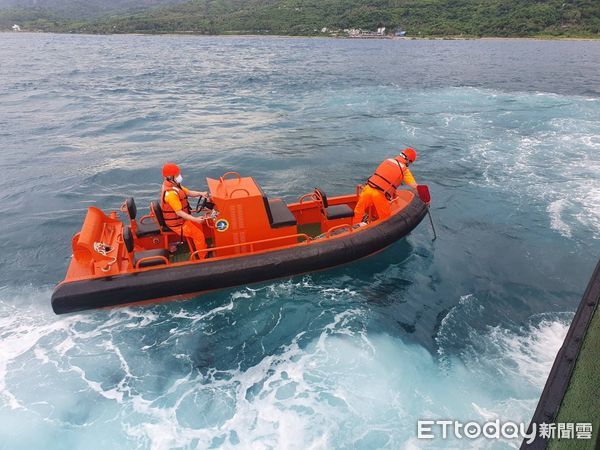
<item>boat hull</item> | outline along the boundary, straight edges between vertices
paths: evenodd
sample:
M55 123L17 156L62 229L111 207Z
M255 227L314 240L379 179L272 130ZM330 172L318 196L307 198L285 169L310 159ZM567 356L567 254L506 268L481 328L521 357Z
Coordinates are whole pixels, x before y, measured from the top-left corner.
M389 218L374 226L338 237L323 239L319 242L256 254L243 255L225 259L208 260L198 264L171 267L134 273L61 283L54 290L51 303L55 314L61 314L99 308L146 302L154 299L171 298L253 283L321 270L351 262L378 252L407 235L418 225L427 213L427 206L416 195L407 206Z

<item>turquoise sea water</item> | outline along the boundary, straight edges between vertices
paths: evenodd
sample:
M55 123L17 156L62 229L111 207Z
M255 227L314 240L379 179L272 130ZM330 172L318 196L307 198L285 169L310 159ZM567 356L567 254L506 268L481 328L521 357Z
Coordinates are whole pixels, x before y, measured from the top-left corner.
M533 41L365 41L243 37L81 36L0 33L0 196L3 206L0 227L0 449L331 448L511 448L520 442L416 441L416 419L528 420L600 251L600 43ZM134 195L141 210L159 193L161 163L170 159L182 164L186 185L203 190L204 178L235 169L258 180L268 194L292 200L318 185L331 195L347 192L367 177L379 161L408 144L420 152L414 171L418 181L431 186L438 239L433 243L427 222L388 250L369 259L321 273L214 293L185 302L54 317L49 304L52 286L63 278L70 254L70 237L79 229L88 205L115 210L125 196Z

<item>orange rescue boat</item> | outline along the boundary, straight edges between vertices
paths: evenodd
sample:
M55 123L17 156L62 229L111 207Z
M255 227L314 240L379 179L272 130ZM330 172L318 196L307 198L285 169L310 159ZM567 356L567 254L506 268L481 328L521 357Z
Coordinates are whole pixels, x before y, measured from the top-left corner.
M301 196L297 203L287 205L282 199L267 197L252 177L241 177L237 172L229 172L218 179L207 179L213 210L209 211L200 204L196 212L210 214L211 219L203 224L209 248L195 251L193 244L167 228L163 220L159 202L150 202L150 214L137 220L137 209L133 198L128 198L120 209L129 216L129 223L120 222L116 211L106 214L96 207L89 208L81 230L72 239L72 258L65 278L55 289L52 296L52 309L58 314L97 308L190 297L204 292L320 270L350 262L378 252L405 236L420 223L428 212L429 196L426 186L419 186L419 195L411 190L398 190L390 201L392 212L390 217L382 219L370 216L364 223L352 225L353 213L361 186L351 194L329 198L319 189Z

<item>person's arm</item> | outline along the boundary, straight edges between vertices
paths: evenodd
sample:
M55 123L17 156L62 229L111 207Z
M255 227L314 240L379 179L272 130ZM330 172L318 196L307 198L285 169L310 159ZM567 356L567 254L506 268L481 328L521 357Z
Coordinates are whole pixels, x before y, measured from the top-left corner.
M203 196L204 197L208 197L208 192L204 191L196 191L190 190L182 186L183 189L189 197L199 197Z
M203 223L206 219L202 216L196 217L183 211L181 203L176 193L172 191L165 192L165 201L170 205L173 210L177 215L185 220L189 220L193 222L199 223Z
M196 217L183 211L184 210L179 210L175 212L177 215L185 220L187 220L201 224L205 222L206 218L205 216L200 216Z
M208 192L204 191L188 191L187 193L189 197L208 197Z
M409 186L414 189L418 188L417 187L417 183L410 169L406 168L404 170L404 175L403 182L404 184Z

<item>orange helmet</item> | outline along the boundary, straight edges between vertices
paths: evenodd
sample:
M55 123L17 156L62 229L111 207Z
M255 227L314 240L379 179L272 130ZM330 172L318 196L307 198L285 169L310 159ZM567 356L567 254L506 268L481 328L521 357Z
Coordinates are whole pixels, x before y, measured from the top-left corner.
M410 148L405 148L401 153L401 154L404 158L412 163L417 160L417 155L416 151L412 148L408 147Z
M180 174L180 170L178 166L176 164L172 163L165 163L162 169L162 173L164 177L175 176L179 175Z

